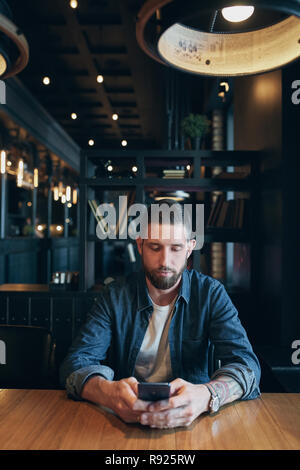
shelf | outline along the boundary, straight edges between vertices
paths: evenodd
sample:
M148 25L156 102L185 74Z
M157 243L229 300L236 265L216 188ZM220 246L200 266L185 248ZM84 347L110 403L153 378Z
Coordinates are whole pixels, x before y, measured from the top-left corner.
M224 228L206 228L205 231L205 237L204 239L205 243L217 242L248 243L250 238L249 234L244 230L240 229ZM117 239L109 239L103 240L99 239L96 235L88 235L87 241L91 242L120 243L125 243L130 242L135 243L135 240L128 238L124 240L116 238Z
M115 159L130 158L173 158L200 158L202 164L210 166L211 165L235 165L235 166L248 164L256 160L260 152L256 151L245 151L231 150L225 151L201 150L197 151L181 150L170 151L168 150L146 150L142 151L138 150L94 150L92 149L88 151L88 159L96 165L98 160L110 158L110 159L117 158Z
M109 179L105 178L84 178L81 180L81 184L86 184L92 187L99 187L104 188L115 187L142 186L146 189L150 189L154 188L160 190L167 188L170 189L178 189L181 187L191 191L201 190L206 191L220 190L227 191L239 191L244 192L251 191L253 186L252 179L249 177L241 180L233 179L201 178L177 178L173 179L155 178L136 178L132 179L128 178L124 178L120 179L114 178Z

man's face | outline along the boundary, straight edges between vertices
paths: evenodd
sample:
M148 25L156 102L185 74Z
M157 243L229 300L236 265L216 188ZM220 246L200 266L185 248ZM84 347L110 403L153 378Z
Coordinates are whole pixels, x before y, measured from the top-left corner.
M137 244L139 252L141 256L145 274L155 288L165 290L174 286L180 277L187 265L187 260L194 246L194 240L187 241L183 224L170 225L168 224L152 224L148 226L148 239L137 239Z

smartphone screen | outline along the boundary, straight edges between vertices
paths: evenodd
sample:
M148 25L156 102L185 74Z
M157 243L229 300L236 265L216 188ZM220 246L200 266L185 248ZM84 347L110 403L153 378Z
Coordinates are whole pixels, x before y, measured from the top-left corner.
M143 382L138 384L138 398L147 401L156 401L166 399L168 399L170 395L170 384L168 383L151 383Z

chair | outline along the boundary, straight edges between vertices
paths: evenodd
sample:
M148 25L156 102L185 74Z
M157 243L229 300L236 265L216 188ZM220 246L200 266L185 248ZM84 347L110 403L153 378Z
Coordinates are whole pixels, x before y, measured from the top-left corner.
M0 388L54 388L57 374L56 371L54 353L55 355L55 342L51 334L46 328L31 326L22 326L0 325Z

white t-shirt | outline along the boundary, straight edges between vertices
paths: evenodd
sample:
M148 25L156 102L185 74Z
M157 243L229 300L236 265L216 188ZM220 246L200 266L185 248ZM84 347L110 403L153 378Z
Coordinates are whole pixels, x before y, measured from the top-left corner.
M135 376L139 381L154 382L166 382L170 381L172 377L172 373L168 335L170 323L172 318L173 310L176 299L175 297L171 304L164 306L157 305L152 301L154 309L140 350L137 357L135 368Z

